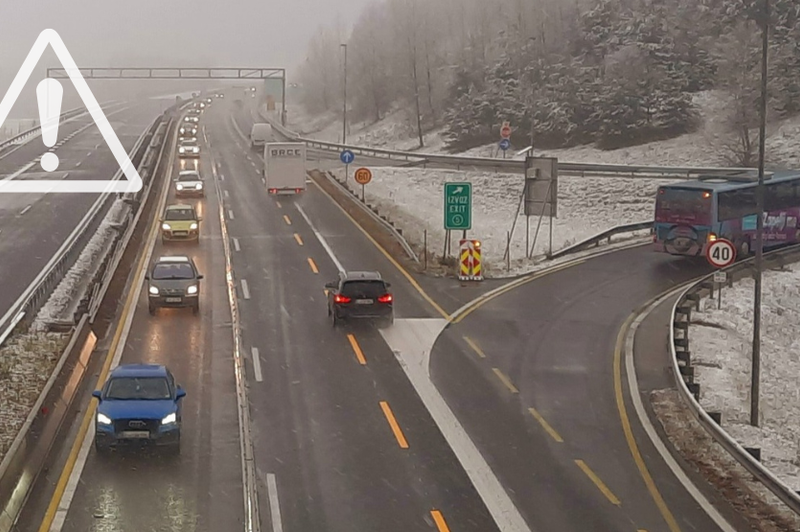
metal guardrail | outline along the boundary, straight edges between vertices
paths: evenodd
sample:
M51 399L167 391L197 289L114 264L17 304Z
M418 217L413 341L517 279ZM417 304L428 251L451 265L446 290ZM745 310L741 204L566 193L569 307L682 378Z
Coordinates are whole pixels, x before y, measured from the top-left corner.
M652 230L654 221L643 221L627 224L619 225L611 228L572 245L555 252L550 255L550 259L554 259L584 250L591 247L600 245L603 240L610 242L611 237L621 234L629 233L647 229Z
M79 318L68 343L48 381L20 431L0 464L0 532L12 531L16 520L60 432L67 414L70 410L89 366L89 361L98 339L90 329L90 321L96 311L95 300L103 299L110 279L114 276L119 260L111 260L125 250L146 203L146 192L152 188L155 176L164 171L164 157L166 142L174 132L174 117L169 110L157 119L141 140L154 130L162 132L159 139L139 144L140 148L144 147L145 158L136 163L145 186L135 197L139 197L136 215L129 218L125 232L119 231L117 239L104 258L105 266L100 268L103 273L93 281L102 283L101 288L91 290L93 297L90 306L93 310L84 311ZM157 150L157 156L148 156Z
M32 128L22 132L10 138L0 142L0 151L9 146L18 144L21 141L33 135L40 133L41 129L41 124ZM80 115L88 112L83 106L66 111L60 115L60 122Z
M368 147L349 144L340 144L303 137L299 134L283 126L273 118L259 109L260 116L272 125L274 130L291 141L302 142L312 149L338 153L345 149L349 149L355 154L373 158L395 160L418 166L431 165L439 165L457 169L474 168L486 168L502 170L511 173L524 173L524 160L489 158L402 151ZM558 170L560 175L574 177L620 177L666 179L673 179L689 178L701 175L721 175L733 172L753 171L753 168L693 167L681 167L592 163L575 163L558 161Z
M700 385L694 381L694 369L691 364L688 333L692 310L697 309L703 296L711 291L713 284L713 274L709 274L685 289L675 302L670 319L669 346L672 362L672 368L679 392L693 416L713 438L718 443L740 464L751 474L794 512L800 515L800 496L785 484L763 465L747 450L730 436L699 404ZM779 267L789 263L800 261L800 244L786 248L764 253L764 267ZM732 285L734 280L750 276L753 271L753 258L749 258L721 270L728 273L728 286Z

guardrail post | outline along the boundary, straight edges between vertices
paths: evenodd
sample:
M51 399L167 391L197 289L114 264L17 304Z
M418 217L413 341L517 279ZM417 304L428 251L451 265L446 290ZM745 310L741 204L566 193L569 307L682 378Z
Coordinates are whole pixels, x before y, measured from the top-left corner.
M698 383L691 382L686 384L690 392L694 396L695 400L699 402L700 396L700 384Z
M761 448L753 447L744 447L744 448L753 458L759 462L761 462Z
M706 412L709 416L717 425L721 425L721 412Z

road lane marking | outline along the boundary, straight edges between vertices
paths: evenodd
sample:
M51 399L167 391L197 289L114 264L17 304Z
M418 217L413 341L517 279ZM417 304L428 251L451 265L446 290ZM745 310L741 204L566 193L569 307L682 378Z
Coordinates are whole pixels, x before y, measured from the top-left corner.
M382 410L395 436L400 447L404 449L410 448L407 441L398 423L397 422L389 405L386 401L381 401L380 404Z
M360 365L366 365L367 363L366 359L360 346L357 340L353 334L347 334L347 337ZM327 289L326 294L327 296Z
M478 355L478 356L482 358L486 358L485 354L479 346L471 339L467 336L463 336L463 338L466 342Z
M300 235L296 233L295 232L294 237L295 239L298 244L298 245L303 246L303 241Z
M619 333L624 334L625 366L628 384L628 389L638 391L629 395L641 424L653 445L676 478L692 496L698 504L723 532L733 532L737 530L719 512L697 487L672 455L655 429L646 411L641 399L634 360L634 339L639 326L655 309L665 301L674 297L693 283L698 282L698 277L673 289L652 300L643 307L643 311L628 318ZM647 484L646 478L651 478L643 460L641 464L637 462L641 474L650 490L652 485ZM621 338L618 336L615 354L615 362L617 358L622 356ZM665 519L672 516L664 502L663 508L659 506ZM651 496L655 499L661 496L653 482ZM636 452L631 448L632 454L641 456L636 447ZM620 372L615 371L615 381ZM620 369L616 363L615 369ZM624 412L620 412L621 418ZM631 439L628 443L630 448Z
M272 525L272 532L283 532L282 520L281 517L276 478L275 474L271 473L267 473L267 479L268 495Z
M232 240L233 240L234 248L237 252L240 251L241 251L240 243L238 238L233 237Z
M20 215L23 215L29 211L32 207L32 205L27 205L20 213Z
M431 514L439 532L451 532L442 514L439 510L432 510Z
M310 257L307 259L310 267L313 272L313 273L317 274L320 272L319 271L315 263L311 257Z
M94 426L95 406L90 400L85 412L75 440L59 478L38 532L59 532L62 528L86 463L93 438L93 431L88 430ZM117 365L122 355L123 349L132 325L135 309L135 303L139 298L144 284L142 280L145 272L145 265L149 262L153 252L159 227L157 215L150 220L149 237L146 241L151 243L140 257L135 270L133 289L129 291L121 313L119 325L116 330L97 380L96 387L102 386L112 367ZM167 198L168 186L163 186L156 213L162 212ZM170 156L170 168L174 160L174 156Z
M88 152L87 155L87 157L91 156L93 152Z
M309 226L316 237L330 258L337 268L339 272L345 272L344 268L325 239L316 228L300 205L295 204L296 208Z
M71 172L65 172L62 177L61 179L64 180L62 179L67 179L69 177L70 173Z
M263 382L263 376L262 371L259 350L255 347L251 347L251 356L254 369L255 378L257 382Z
M562 438L555 429L553 429L535 408L531 407L528 409L531 414L540 424L544 429L556 442L563 443L564 440Z
M228 211L229 219L232 220L234 219L234 214L232 210L230 208Z
M30 162L24 166L8 176L3 178L3 181L12 180L24 173L35 165L35 162Z
M229 198L230 196L229 197L229 192L228 190L224 190L224 194L225 198Z
M589 478L609 501L616 506L620 506L621 502L583 460L576 459L575 462L578 466Z
M81 166L82 162L83 161L79 161L74 165L77 167Z
M450 320L450 315L433 299L427 293L411 274L396 261L369 233L326 191L318 184L314 180L314 184L355 226L393 265L408 281L425 300L444 318Z
M276 200L275 202L278 208L282 208L282 204L278 201Z
M292 223L288 215L284 215L283 218L286 224L288 225L292 225Z
M244 299L249 301L250 297L250 293L248 284L246 280L242 278L241 283L241 285Z
M519 392L517 388L513 384L509 378L498 368L492 368L493 371L498 378L513 394L518 394Z

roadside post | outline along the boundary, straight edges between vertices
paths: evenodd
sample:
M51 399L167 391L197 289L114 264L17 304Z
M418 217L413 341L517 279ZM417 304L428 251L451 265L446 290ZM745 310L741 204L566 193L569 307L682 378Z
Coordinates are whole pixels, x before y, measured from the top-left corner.
M479 240L461 239L459 243L460 244L459 265L459 280L464 281L483 281L481 262L481 243Z
M711 266L720 269L729 266L735 262L736 256L736 248L733 243L726 239L718 239L709 245L706 250L706 258ZM717 289L718 309L721 309L721 287L727 280L727 273L723 271L715 271L713 278L713 286Z
M500 131L501 139L499 145L500 148L503 152L503 158L506 159L506 152L510 146L510 137L512 133L510 122L505 121L501 127Z
M713 280L716 286L717 295L718 309L719 311L721 308L721 297L722 287L727 281L727 273L723 271L714 272Z

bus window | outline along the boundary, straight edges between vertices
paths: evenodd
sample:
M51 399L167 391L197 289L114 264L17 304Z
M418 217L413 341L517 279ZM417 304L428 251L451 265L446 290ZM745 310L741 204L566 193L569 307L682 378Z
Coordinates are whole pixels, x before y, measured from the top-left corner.
M659 189L656 201L656 222L681 222L697 224L709 224L711 220L712 203L711 199L712 195L711 191L694 189L687 189L663 187Z
M725 221L743 218L743 217L757 213L756 198L756 191L754 187L750 187L737 190L718 193L718 216L720 221Z

